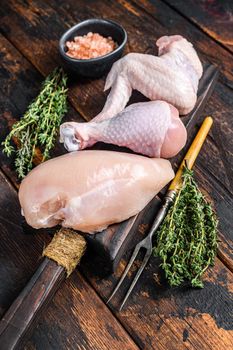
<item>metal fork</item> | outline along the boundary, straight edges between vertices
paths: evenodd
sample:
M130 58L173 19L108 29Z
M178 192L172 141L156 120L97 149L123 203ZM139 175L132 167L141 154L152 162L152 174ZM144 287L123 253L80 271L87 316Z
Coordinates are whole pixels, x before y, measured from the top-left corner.
M191 169L202 146L205 140L213 121L211 117L206 117L199 130L189 149L184 158L177 172L175 177L171 183L162 203L162 205L157 214L150 231L146 237L136 245L130 260L122 276L107 302L108 304L118 290L135 260L140 250L144 248L146 251L143 261L127 292L120 306L119 310L121 311L133 289L144 269L152 253L152 240L153 236L165 217L171 205L174 201L176 197L177 193L180 188L182 184L182 174L184 165L187 164L190 169Z
M119 309L121 311L124 305L132 291L139 278L143 271L152 253L152 238L156 231L159 226L163 220L168 210L176 195L176 191L170 189L164 198L163 203L157 214L156 218L153 223L152 227L150 231L146 237L136 245L130 260L122 276L114 290L106 303L108 304L115 294L121 285L141 249L144 248L146 251L144 258L140 267L130 286L124 299Z

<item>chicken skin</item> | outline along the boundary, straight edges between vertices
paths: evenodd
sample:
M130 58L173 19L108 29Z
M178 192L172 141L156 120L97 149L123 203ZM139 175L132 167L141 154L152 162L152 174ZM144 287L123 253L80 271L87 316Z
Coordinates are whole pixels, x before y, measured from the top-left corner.
M86 123L82 123L68 122L61 125L60 130L60 141L64 143L65 148L69 151L81 150L91 146L99 141L127 147L135 152L151 157L156 157L169 158L174 156L182 149L186 142L187 137L187 133L176 108L163 101L152 101L133 104L126 108L116 116L109 119Z
M158 47L158 56L136 53L130 53L114 63L107 77L105 85L105 90L111 89L104 107L102 111L93 120L97 121L113 117L124 109L134 89L139 91L151 100L163 100L171 104L176 107L181 115L189 113L193 108L196 102L197 96L198 83L203 71L202 65L192 44L180 35L175 35L171 36L164 36L157 40L156 44Z

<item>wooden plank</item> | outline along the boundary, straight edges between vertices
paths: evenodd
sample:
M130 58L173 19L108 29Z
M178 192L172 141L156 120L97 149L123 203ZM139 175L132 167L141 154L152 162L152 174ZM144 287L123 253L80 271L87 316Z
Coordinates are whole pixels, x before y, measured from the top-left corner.
M37 327L25 349L29 349L33 348L40 349L91 349L118 349L122 347L125 349L134 350L138 349L126 332L90 286L85 280L80 273L76 271L71 278L67 280L57 294L49 309L40 320L39 326ZM50 239L46 231L42 231L38 234L24 234L21 224L22 218L16 192L0 171L0 232L1 248L0 257L1 261L0 268L0 283L1 287L0 300L0 318L8 308L32 274L40 262L40 257L44 244L47 244ZM4 344L1 344L1 348L4 349Z
M3 25L2 29L10 40L19 48L28 59L32 61L43 74L46 74L48 62L44 60L44 56L38 59L40 52L45 50L48 40L50 40L50 34L46 34L51 31L52 26L59 27L61 32L65 22L74 20L72 16L78 15L76 6L72 0L68 4L58 7L61 13L60 17L54 10L38 1L30 3L25 10L25 3L10 4L11 8L8 8L8 1L0 11L9 14L2 17L4 24L8 15L14 18L15 31L18 35L12 35L14 29L7 31ZM209 173L213 175L217 183L223 184L227 189L233 193L231 179L233 174L231 164L233 143L232 139L233 121L229 117L233 106L231 90L221 83L218 83L213 96L205 110L207 114L211 113L215 120L207 145L201 153L199 157L199 163L202 167L204 177L208 177ZM108 260L112 262L119 252L117 262L126 247L127 240L125 240L129 233L133 223L133 219L129 222L122 225L116 225L105 233L97 235L96 238L101 245L97 246L103 248L102 252ZM119 3L115 5L115 10L110 13L113 19L118 20L123 10L129 11L130 22L125 23L130 34L130 49L142 51L149 44L147 40L143 41L142 46L137 42L134 28L130 23L133 19L136 26L141 26L145 36L151 35L151 23L148 30L144 23L152 22L151 18L140 12L143 21L133 12L140 11L136 8L132 13L133 4L129 9L125 7L124 3ZM24 86L20 87L15 86L5 78L4 90L7 88L10 96L16 96L18 90L23 91ZM16 81L20 84L19 74L16 79L14 75L14 60L6 55L5 66L8 64L8 69L14 77L13 82ZM93 81L93 87L89 86L85 93L91 96L95 94L99 96L103 95L98 86ZM24 35L25 42L36 42L40 49L28 50L28 45L22 44L21 35ZM47 59L51 62L56 61L56 52L54 51L55 41L50 44L52 48L50 53L51 57ZM100 3L100 8L96 9L96 6L93 11L110 11L104 1ZM221 242L228 243L228 248L232 247L232 239L227 232L223 232L227 238ZM231 251L224 246L224 259L230 263L232 256L226 253ZM91 6L87 4L80 12L80 16L86 16ZM13 173L7 173L9 161L4 159L4 170L11 178ZM19 56L12 47L7 49L11 52L12 57L16 56L19 61ZM111 241L111 247L106 251L111 253L106 256L105 243ZM68 115L66 119L76 119L76 114L72 111L72 115ZM31 32L28 26L28 21L32 21L31 26L36 27ZM86 104L86 108L89 109L91 114L93 110L92 105ZM49 16L53 16L51 21L44 21ZM61 148L53 153L57 155L62 151ZM94 16L100 15L99 12L90 13ZM2 126L3 133L6 133L5 125ZM81 83L77 83L77 86L73 88L77 90ZM40 38L37 34L38 30L42 33ZM150 209L145 219L149 219ZM84 98L85 102L85 97L80 95L80 100ZM3 38L3 48L6 42ZM27 97L19 100L26 101ZM204 169L208 163L208 170ZM85 83L82 92L86 88ZM32 20L36 15L36 20ZM111 239L115 235L116 239ZM10 59L11 64L7 63ZM15 5L18 11L16 13ZM131 231L132 236L135 233ZM21 62L18 67L22 66ZM29 87L33 84L30 82ZM54 56L54 60L50 58ZM3 99L7 99L4 95ZM9 103L12 103L12 98Z
M111 308L117 317L140 347L144 349L155 349L184 350L191 349L216 350L223 349L230 350L233 346L233 306L231 301L233 296L233 276L225 266L217 258L214 268L209 269L205 275L205 285L204 289L193 289L186 286L175 288L170 288L166 283L159 267L159 262L157 258L152 257L128 301L124 309L119 313L117 308L125 293L140 263L139 260L136 261L124 284L111 304ZM115 274L107 279L100 279L94 275L89 267L89 263L87 258L82 266L83 272L101 297L107 300L123 271L129 258L130 252L127 255L121 262Z
M0 77L2 83L0 89L0 114L2 117L0 120L0 139L3 140L9 131L10 127L23 113L33 97L38 93L42 77L28 61L0 34L0 46L1 64ZM127 246L127 244L133 234L130 230L136 218L133 218L119 225L113 225L108 229L97 235L87 235L88 240L93 249L99 253L96 256L98 263L102 265L101 271L106 274L112 271L118 262ZM7 177L11 179L15 186L18 187L19 182L14 171L13 157L7 158L1 151L0 156L0 165ZM69 111L63 120L71 120L82 121L82 119L76 111L70 105ZM55 148L52 153L52 157L66 152L63 147L57 140Z
M120 22L124 25L129 35L129 41L128 50L140 52L154 52L154 45L155 39L162 35L175 32L172 23L168 23L172 10L162 3L158 2L158 7L156 10L160 15L154 18L135 8L141 16L136 16L134 13L115 1L109 6L109 1L99 1L95 2L95 7L91 2L79 1L79 7L75 1L64 2L48 1L48 5L39 0L31 1L29 5L25 3L4 0L0 10L1 22L1 30L8 38L12 42L27 56L43 74L56 63L60 62L57 52L58 41L61 34L68 27L89 16L101 17L104 14L110 18ZM231 84L232 74L230 60L224 49L212 42L208 43L206 36L194 27L186 25L186 21L180 16L176 15L176 30L182 32L189 39L193 41L199 52L204 54L206 59L223 66L223 73L222 78ZM76 83L70 94L74 96L73 101L85 117L90 119L99 112L104 103L106 94L98 93L103 90L104 82L100 80L93 81L89 80L84 80ZM49 51L51 58L46 57L48 41L50 49ZM8 19L9 15L12 19L12 27L8 26ZM24 44L29 41L31 42L30 48ZM56 6L56 11L51 9L50 5ZM143 35L146 40L138 40ZM56 29L56 33L51 37L51 31L54 34ZM154 21L158 21L154 27ZM13 34L17 32L17 37ZM162 20L165 16L166 20ZM33 22L31 18L35 18Z
M219 84L216 88L218 96L217 101L215 97L211 99L208 105L209 109L205 111L210 111L217 115L216 121L221 120L221 129L226 124L224 136L221 141L222 134L219 135L220 140L214 140L211 145L212 153L209 157L209 169L214 174L218 174L221 168L221 174L219 174L219 179L228 189L230 185L230 178L228 168L229 163L231 163L229 159L230 153L227 148L223 147L219 144L225 143L229 145L232 141L231 131L232 123L228 116L232 107L231 91ZM7 37L22 51L44 74L47 67L47 62L43 60L43 56L39 61L33 51L28 52L28 48L17 38L24 34L25 40L32 41L36 41L40 47L46 47L46 42L42 35L40 43L38 42L39 38L32 37L33 34L27 28L27 22L20 17L20 13L23 13L24 8L21 8L21 10L17 7L19 14L8 8L5 9L5 13L8 13L15 18L14 22L16 26L14 32L20 33L17 36L13 35L13 28L11 32L4 30L4 21L6 21L7 16L2 18L3 27L2 30L6 32ZM133 16L132 21L134 26L126 23L122 23L128 26L129 35L132 36L132 45L130 42L130 47L132 50L141 52L147 48L150 43L152 34L151 33L153 30L153 39L155 35L162 35L155 31L155 29L152 24L149 27L148 23L152 22L151 18L142 13L140 19L130 11L129 16ZM95 11L100 11L92 14L97 16L107 11L111 11L109 14L112 18L117 20L119 17L119 11L122 16L122 9L123 5L119 4L115 9L110 8L102 1L97 10L95 6ZM99 101L98 106L101 106L103 95L100 90L98 85L94 81L91 88L89 82L79 90L80 83L77 83L77 86L73 89L84 91L88 85L86 92L86 94L92 97L93 95L98 96ZM62 24L62 20L71 21L71 13L76 16L77 10L76 5L71 0L68 5L60 6L58 11L62 11L61 22ZM147 39L141 45L136 39L135 30L135 26L141 27ZM38 28L43 35L50 31L44 27L50 24L48 24L38 20L37 25ZM85 108L89 109L89 113L86 109L85 115L94 115L96 110L91 103L87 103ZM193 35L194 42L197 41L200 36L199 32L194 28L193 32L187 34L189 36ZM87 14L87 9L90 10L89 5L81 6L82 11L78 11L82 17ZM165 21L163 28L160 28L160 33L165 30L165 25L170 21ZM184 23L179 24L178 18L176 21L177 26L181 27ZM86 103L86 98L80 95L80 103L83 98ZM35 4L34 4L31 9L32 14L33 13ZM156 13L161 10L161 6L167 6L162 4ZM166 11L162 8L164 12L164 16L167 17ZM159 18L163 18L162 13L158 13L160 14ZM215 130L219 130L219 125L217 125ZM31 8L27 8L27 12L30 13L30 9ZM205 44L205 48L212 45L211 42L209 46ZM17 26L18 21L22 28ZM216 107L216 100L218 104L218 110ZM219 167L219 162L222 162L221 167ZM49 7L45 9L49 12ZM196 42L197 47L200 42ZM222 123L222 118L226 119ZM59 17L54 15L53 18ZM125 7L124 10L129 11ZM213 47L209 48L213 51ZM52 20L51 25L54 25ZM148 25L145 27L145 22ZM228 155L223 153L228 152ZM36 2L41 5L39 1ZM58 25L56 21L56 28ZM79 92L77 90L77 97ZM96 99L91 99L95 101L96 103ZM42 11L45 11L44 7ZM50 10L50 16L52 11ZM183 21L182 17L180 21ZM215 45L215 51L217 46ZM51 54L54 54L52 50ZM217 53L215 57L218 57ZM176 19L177 14L174 18ZM78 17L77 15L76 22Z
M66 273L65 269L54 261L48 259L44 259L25 287L20 293L3 316L0 322L0 343L3 344L5 349L14 349L21 348L28 340L34 327L41 315L43 315L46 308L51 301L58 289L66 279Z
M179 33L192 42L194 46L198 51L198 53L203 60L214 63L220 67L221 71L221 81L232 88L232 79L231 60L232 54L209 37L193 24L186 19L176 11L174 10L168 5L162 0L129 0L132 8L136 8L140 14L140 18L146 20L147 18L147 25L150 23L157 23L154 27L154 35L150 34L151 50L154 50L154 41L158 38L157 31L162 35L176 34ZM125 0L117 0L127 12L127 7ZM190 10L197 5L196 4L189 8ZM135 29L138 29L137 24Z
M159 272L157 260L153 258L136 289L137 293L132 296L129 308L118 317L132 334L139 345L145 344L149 349L157 345L159 349L174 348L185 349L190 348L217 349L216 345L231 349L232 342L231 332L226 332L232 325L229 301L231 297L232 285L232 278L217 259L217 269L208 272L208 281L204 291L191 290L191 295L187 289L168 289L164 281L160 281L159 287L155 287L155 283L158 279ZM93 330L87 315L91 315L95 325L97 316L103 313L102 307L98 307L98 303L94 300L90 308L90 300L85 298L86 294L91 300L92 294L79 274L75 273L71 281L67 280L64 287L58 293L54 302L40 323L28 345L29 349L36 345L38 349L60 346L69 349L75 348L79 338L83 339L85 332L89 342L93 337ZM3 292L3 303L1 307L2 312L7 308L14 297L22 287L29 276L33 266L37 264L40 250L43 244L43 239L48 240L47 234L42 233L38 235L24 235L20 226L20 211L15 194L7 183L5 178L1 177L0 202L8 219L2 222L0 229L3 252L3 260L1 266L1 272L6 288ZM91 272L87 265L83 268L99 294L106 298L116 280L122 272L125 262L122 262L116 274L109 279L100 281L97 277L90 276ZM106 335L102 333L101 344L96 345L96 337L88 348L84 337L85 345L87 349L99 348L104 349L102 342ZM201 330L205 331L205 341L201 335ZM140 235L144 232L145 227L141 227ZM77 316L80 317L80 323L77 323ZM217 328L214 318L218 319ZM8 221L11 225L8 231ZM86 265L89 260L86 256ZM101 329L105 327L101 323Z
M217 1L199 1L194 3L190 0L186 1L178 0L165 0L171 7L178 11L183 15L194 23L209 36L216 41L227 48L233 53L233 29L232 25L233 9L233 3L231 0ZM151 0L152 4L156 1Z
M32 336L25 348L29 350L33 348L39 349L65 349L69 350L98 349L105 350L122 348L129 350L134 350L138 349L137 345L133 342L108 309L77 271L76 271L58 292L45 315L40 321Z
M231 111L233 107L232 91L228 87L218 82L209 102L204 110L203 115L210 115L214 118L214 123L206 143L205 151L201 152L198 158L199 164L201 164L204 170L205 176L208 177L209 172L215 177L216 181L233 194L233 185L232 181L233 175L233 120L231 117Z
M120 3L114 2L110 7L105 1L97 2L94 8L91 3L79 1L79 6L82 10L79 18L79 12L75 1L70 1L64 6L56 6L61 13L60 17L56 12L39 0L35 0L28 6L18 2L16 3L6 2L0 11L2 30L10 41L44 74L48 71L48 67L53 65L47 61L52 61L52 58L45 58L44 55L47 46L50 45L50 54L46 54L56 59L57 42L61 31L65 29L64 21L71 25L83 18L89 13L89 16L100 16L104 13L109 17L122 23L127 29L129 36L129 44L130 50L134 51L143 52L154 49L154 42L155 38L168 32L167 25L173 33L174 28L168 22L170 8L162 3L158 2L155 13L152 18L142 11L135 7L135 11L132 12L133 4L130 11L124 6L124 2ZM211 147L213 152L208 158L210 171L214 174L218 174L220 181L229 189L231 181L229 175L227 158L230 156L229 147L226 148L219 144L226 140L226 144L232 144L232 121L228 116L232 108L231 90L219 83L216 88L217 100L216 96L210 100L206 113L216 113L216 121L221 117L221 130L225 124L224 134L213 140ZM95 115L102 107L105 99L105 94L102 94L103 80L96 81L78 82L71 87L71 94L75 96L76 106L79 110L81 109L84 116L89 118ZM221 79L232 78L231 68L228 67L229 60L224 50L219 48L216 44L211 42L207 44L206 37L195 28L188 26L182 23L182 31L188 27L188 32L184 33L189 39L195 43L205 60L210 60L209 53L204 51L211 50L216 53L216 57L220 57L222 51L224 51L224 55L225 59L221 57L223 66L226 63ZM186 21L175 13L174 18L177 31L181 30L181 23ZM57 39L51 40L47 33L52 31L53 26L57 29L59 25L61 27L57 33ZM29 28L28 24L35 15L35 8L38 8L38 13L42 12L43 15L38 17L36 21L32 22ZM32 42L33 50L29 50L25 42ZM137 40L140 35L146 36L146 40ZM215 124L217 129L216 135L218 136L219 125ZM160 24L165 15L166 21ZM156 19L159 23L156 22L156 28L153 23ZM53 20L47 21L49 15ZM40 32L40 36L33 34ZM49 3L56 5L51 0ZM139 17L134 12L140 13ZM22 36L25 40L19 40ZM13 34L18 32L18 36ZM8 31L8 25L11 24ZM34 30L30 29L35 26ZM127 16L123 15L127 12Z
M135 7L135 11L132 12L133 5L129 8L124 6L124 2L120 3L114 2L110 8L106 2L101 1L98 6L92 6L92 4L80 2L80 11L77 9L76 2L71 0L66 4L59 3L60 20L72 25L77 22L77 19L84 19L89 10L91 15L98 17L105 13L111 18L122 23L127 29L129 36L129 47L131 51L145 52L146 51L154 52L154 44L155 38L168 32L166 28L168 19L161 24L159 24L154 27L152 18ZM218 137L214 140L211 140L211 146L209 151L208 164L209 169L213 174L217 174L223 185L230 189L231 183L231 175L228 170L232 155L228 150L232 144L232 136L231 132L233 123L229 116L232 106L231 90L219 83L216 88L217 100L215 96L210 99L208 106L205 110L208 113L216 114L216 122L214 128L219 131L219 123L224 132L223 134L215 133ZM103 80L99 80L97 85L96 81L88 82L80 89L82 82L78 82L71 87L72 94L77 95L81 104L83 97L85 102L87 98L79 93L89 95L88 101L85 105L84 115L94 116L99 110L105 96L102 92L99 83L103 84ZM24 44L8 32L6 35L43 73L45 70L43 60L38 61L32 51L28 53ZM34 39L22 20L17 13L14 24L18 22L24 27L20 28L16 27L20 36L22 31L29 41ZM187 33L187 37L199 47L200 45L199 38L201 33L195 28ZM160 16L156 16L155 20L159 20L163 15L162 11L164 11L164 17L168 16L167 10L172 11L165 5L161 3L155 13L159 12ZM38 25L41 32L46 34L45 26L50 25L41 21ZM218 45L210 43L210 45L204 44L204 48L210 46L211 51L218 49ZM137 40L139 35L144 35L146 40ZM46 46L46 43L41 38L40 47ZM40 1L38 0L32 6L41 6ZM204 53L203 60L209 60L209 56ZM55 8L58 2L49 1ZM228 144L227 148L221 146L222 142ZM185 27L183 21L181 25L176 19L180 27ZM124 11L128 12L128 16L123 17ZM223 80L227 77L222 74L220 79ZM135 98L137 101L140 97L137 94ZM140 13L139 17L134 12ZM202 52L202 46L198 49ZM172 27L172 34L174 31L174 27ZM166 11L162 8L166 6ZM92 96L98 97L93 99ZM12 13L12 16L16 14Z
M58 42L64 31L68 29L69 25L68 20L61 17L49 6L44 1L36 2L12 1L10 2L4 1L0 9L0 24L2 33L28 58L41 73L45 76L58 65L63 64L58 52ZM104 104L105 96L97 95L95 91L103 91L104 80L97 79L93 84L92 80L78 78L79 83L75 86L71 86L69 90L69 99L78 112L80 112L85 119L89 120L100 110L100 106ZM8 17L13 26L9 25ZM76 78L70 75L71 80ZM18 34L12 36L13 32ZM90 105L92 108L90 114ZM30 43L30 45L23 43Z
M208 272L207 288L204 296L202 291L192 290L190 294L187 290L179 289L169 290L161 279L159 288L153 291L154 283L151 277L154 272L156 281L159 271L155 268L159 262L152 260L142 278L141 283L137 286L138 291L130 301L130 307L125 312L118 316L126 328L132 333L134 338L141 348L176 349L217 349L216 345L220 348L232 349L232 332L227 331L232 325L231 311L229 301L232 296L232 278L224 266L217 260L217 264L214 270ZM78 301L81 296L89 293L82 290L80 295L76 296L78 292L76 288L69 294L69 284L64 291L64 298L62 303L58 300L42 321L35 334L35 343L39 338L42 343L41 348L58 348L64 344L64 348L77 348L77 344L87 331L88 337L93 338L93 334L90 330L95 322L83 325L84 319L78 312L84 305L85 300ZM96 277L91 276L91 269L88 271L88 265L83 267L87 277L93 284L100 295L105 298L110 294L110 289L116 281L117 275L110 279L101 281ZM70 302L75 297L76 313L74 318ZM104 349L102 342L97 344L94 339L92 349L99 348ZM145 232L146 224L140 227L139 235ZM101 324L101 336L105 337L103 330L106 324ZM96 317L96 312L92 312L88 309L92 319ZM29 349L36 346L33 341L27 345ZM75 325L77 313L81 322ZM87 347L85 342L79 345L80 349ZM129 7L131 12L139 11L133 7ZM122 271L123 263L117 272L119 275ZM32 249L27 246L28 256ZM57 312L56 317L50 316L53 312ZM58 312L61 306L64 313ZM73 283L78 283L76 276ZM100 315L103 309L98 309ZM67 325L70 321L72 325Z
M201 161L197 160L197 166L195 166L195 177L199 185L201 190L212 205L219 219L219 224L218 229L219 233L219 241L218 254L220 258L233 273L233 237L232 222L232 218L233 198L231 194L223 188L219 183L215 181L215 178L211 175L207 177L203 175L205 170L202 166ZM204 147L203 152L208 148L207 143Z
M44 77L33 67L31 63L10 44L9 41L0 34L0 56L1 60L0 69L0 77L1 81L0 92L0 139L4 140L14 122L16 122L20 118L27 108L29 104L37 95ZM0 160L2 169L17 187L19 182L14 171L13 157L9 158L5 156L1 151L0 154ZM64 121L75 120L83 121L82 117L70 106L67 114L64 118ZM65 153L64 147L59 143L57 138L55 149L53 150L52 155Z
M233 149L233 119L229 117L233 106L231 89L221 83L218 83L212 97L206 107L203 114L211 114L214 118L214 124L210 132L210 136L198 158L198 164L203 168L200 174L203 178L208 177L210 173L214 176L216 183L217 188L219 184L223 184L223 193L225 188L233 194L233 184L231 180L233 176L233 155L231 150ZM119 21L126 27L129 32L130 46L131 50L141 52L148 49L146 47L149 41L148 36L156 35L156 31L159 26L163 26L163 30L167 30L165 27L167 23L166 19L169 15L165 9L164 4L153 6L153 13L150 7L150 11L159 23L155 28L151 23L151 30L149 22L152 22L151 18L143 13L132 2L132 6L127 2L118 0L118 4L112 4L111 9L102 1L97 8L89 5L89 10L95 11L95 17L103 13L107 13L115 20L119 20L119 13L122 13L122 7L128 14L126 21L123 18ZM60 6L59 11L65 19L68 11L70 16L78 16L78 12L73 0L71 0L68 5ZM220 252L224 257L224 261L228 261L228 266L233 266L232 255L226 256L226 252L231 250L233 238L226 231L227 241L229 242L228 249L224 246L224 253ZM198 48L197 38L201 36L203 41L207 39L194 28L189 30L188 37L192 36ZM148 38L142 44L137 41L135 37L141 33ZM172 17L177 18L175 23L184 22L183 18L176 14ZM218 45L210 43L210 47L211 52L218 49ZM164 12L165 18L164 22L161 24L162 11ZM135 28L140 28L141 31L136 30L135 36ZM208 59L205 52L204 59ZM88 4L84 7L84 3L82 8L87 8ZM55 7L55 2L50 2ZM133 27L130 23L134 23ZM169 10L166 5L166 10Z
M159 280L161 273L158 268L158 261L153 258L146 269L126 310L117 316L140 346L150 349L156 348L161 349L217 349L222 348L231 350L232 342L232 332L228 332L232 326L230 297L232 297L232 278L218 260L216 267L208 272L204 290L192 290L179 288L169 289L163 279ZM98 333L87 317L88 314L95 323L104 312L95 299L90 306L93 295L79 274L75 273L59 292L48 311L40 322L26 348L46 348L60 347L70 349L74 348L78 342L87 348L108 349L102 343L106 338L106 334L102 332L99 344L95 337ZM5 191L6 182L3 177L3 184L0 189L1 196L0 201L4 205L4 209L11 224L10 231L6 230L7 225L4 221L1 228L4 256L3 266L7 269L4 275L4 282L7 289L4 293L5 307L9 306L9 299L21 289L31 270L32 264L37 265L39 252L43 244L43 239L48 240L48 236L43 233L39 235L24 235L19 227L20 213L15 196L9 185ZM89 266L90 254L85 259L85 264L82 269L97 291L105 299L121 273L126 261L122 262L116 274L106 280L101 280L97 277L90 275L94 272ZM145 231L145 226L141 226L139 233L139 238ZM93 341L88 347L86 338ZM101 329L106 329L106 325L101 324ZM38 250L38 238L40 246Z

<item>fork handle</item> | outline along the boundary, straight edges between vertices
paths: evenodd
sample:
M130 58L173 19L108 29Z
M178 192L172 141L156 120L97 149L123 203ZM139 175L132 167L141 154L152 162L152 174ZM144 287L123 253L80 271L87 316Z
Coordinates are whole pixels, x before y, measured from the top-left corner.
M212 117L206 117L203 122L189 149L186 154L177 172L175 177L171 183L168 190L174 190L176 191L181 187L182 183L182 179L183 167L185 166L185 162L189 163L188 164L189 169L191 169L194 164L197 157L207 136L210 129L213 123L213 121Z
M206 117L203 122L189 149L186 154L173 180L170 185L161 207L157 214L150 231L149 236L152 238L157 229L162 222L166 215L170 206L173 202L176 196L177 190L182 186L182 181L183 167L185 166L185 162L188 162L189 169L191 169L201 149L204 142L213 123L213 119L210 117Z

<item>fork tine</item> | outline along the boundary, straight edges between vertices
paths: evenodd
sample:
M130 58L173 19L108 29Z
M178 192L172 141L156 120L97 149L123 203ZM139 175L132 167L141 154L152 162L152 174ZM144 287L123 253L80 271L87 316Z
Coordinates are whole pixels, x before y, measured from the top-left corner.
M138 280L146 265L151 255L151 252L149 251L147 251L144 258L142 262L142 264L130 286L124 299L119 309L119 311L121 311L129 296Z
M137 244L134 250L130 260L121 278L116 286L114 290L107 301L106 304L108 304L115 294L119 288L126 276L136 257L140 249L140 244L141 243Z

